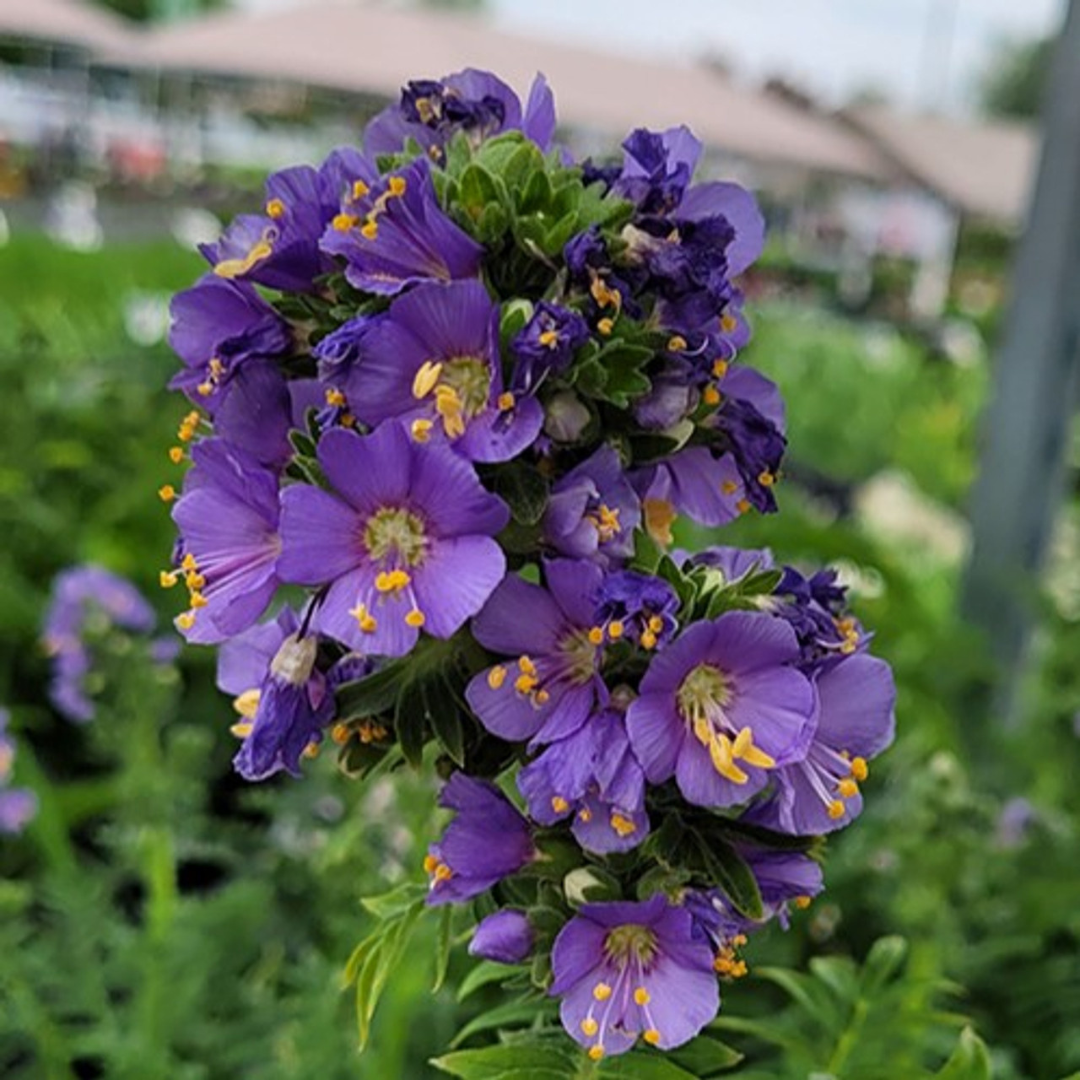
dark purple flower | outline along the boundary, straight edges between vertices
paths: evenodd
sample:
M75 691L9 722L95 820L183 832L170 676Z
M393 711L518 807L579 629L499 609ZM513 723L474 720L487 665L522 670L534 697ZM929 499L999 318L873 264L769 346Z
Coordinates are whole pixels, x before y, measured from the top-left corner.
M608 695L599 671L604 633L594 623L595 599L604 573L595 563L571 560L554 560L544 563L546 588L526 582L516 575L507 576L472 624L476 640L495 653L518 658L513 665L497 664L473 677L466 691L467 701L486 728L502 738L517 741L528 739L540 744L563 738L577 731L598 708L606 704Z
M219 438L196 443L191 452L194 466L185 479L184 492L172 511L180 534L176 555L179 571L162 579L167 584L182 574L190 595L190 609L175 620L189 642L204 644L220 642L252 626L270 603L278 584L276 563L280 548L279 531L278 477L245 452Z
M440 841L431 847L425 861L425 869L431 880L427 903L433 905L461 902L483 893L504 878L517 872L535 858L536 852L528 822L492 783L471 778L459 772L451 777L440 794L439 805L457 812Z
M543 520L543 539L560 554L568 557L593 559L606 567L611 561L631 558L634 548L634 532L642 522L640 501L622 468L617 450L605 443L595 453L556 482Z
M37 812L37 797L31 790L22 788L11 788L9 784L16 752L14 740L6 733L9 715L5 708L0 707L0 834L14 835L21 832Z
M802 651L801 668L810 675L831 666L859 650L868 641L857 620L846 612L846 588L836 585L837 575L834 570L821 570L807 578L794 568L784 566L783 575L775 591L777 599L773 612L789 623L796 632Z
M639 128L632 132L623 143L624 159L620 177L613 185L617 194L636 203L640 212L646 214L664 214L678 206L682 200L701 155L703 145L685 125L658 133Z
M385 109L368 124L363 139L365 151L371 155L402 153L407 139L415 140L435 161L441 159L441 149L457 131L464 132L474 144L503 131L519 129L545 151L549 149L555 126L554 100L544 77L538 74L533 82L524 112L519 99L512 89L491 73L470 68L437 80L414 80L403 89L400 102Z
M572 1038L586 1047L592 1060L628 1051L640 1036L646 1043L668 1050L687 1042L715 1017L721 1002L709 943L695 936L691 912L671 905L659 894L646 901L587 904L563 927L555 941L552 954L554 980L549 993L562 998L560 1013L563 1025Z
M511 339L510 348L516 360L511 387L518 394L534 393L549 373L561 373L570 366L575 351L589 339L590 331L585 319L576 312L545 301L539 301L528 323Z
M532 951L534 934L527 918L521 911L507 909L493 913L482 920L478 925L468 948L471 955L505 964L516 964L525 960Z
M427 163L422 158L401 171L369 183L360 180L327 227L321 242L323 252L344 258L346 279L359 290L382 295L396 295L408 286L425 281L447 281L477 277L483 249L447 217L439 207Z
M292 341L288 326L250 284L207 274L192 287L175 295L170 306L172 324L169 334L169 343L186 366L169 384L213 412L222 386L236 367L252 357L274 357L289 349Z
M366 653L399 657L412 649L422 627L437 637L448 638L483 605L505 573L505 557L493 537L510 519L506 506L483 488L469 464L443 446L417 444L398 423L385 423L365 437L341 428L326 433L319 442L318 459L333 491L298 483L282 493L282 552L278 568L283 580L300 584L330 586L315 616L317 629Z
M345 391L359 418L372 426L394 418L408 423L415 441L448 441L458 453L472 461L506 461L524 450L540 433L544 411L534 397L519 398L504 388L498 345L498 308L479 281L420 284L393 302L385 316L368 324L358 349L360 355L345 383Z
M287 434L292 427L293 400L290 390L295 384L287 382L275 363L265 359L252 359L237 369L225 385L217 401L214 422L215 434L251 457L261 465L277 470L282 469L293 453Z
M816 680L820 709L812 741L804 758L777 769L774 775L775 789L769 800L751 813L754 821L787 833L805 835L828 833L846 825L862 811L862 800L858 785L868 776L867 761L883 751L893 740L895 723L894 710L896 691L889 664L865 653L857 653L821 673Z
M758 403L748 398L728 396L712 419L711 426L722 433L738 468L747 501L762 512L775 512L776 502L773 487L779 474L780 466L787 445L782 427L762 411ZM762 382L769 383L763 377L757 376Z
M674 775L684 798L699 806L729 806L743 803L767 784L771 771L804 757L813 734L818 701L811 681L791 665L800 657L795 633L780 620L764 613L733 611L710 622L696 623L653 659L640 685L640 696L630 705L626 719L633 749L650 782L661 783Z
M153 630L156 619L152 608L131 582L98 566L84 565L69 568L58 575L53 583L52 596L43 625L43 645L52 659L52 676L49 689L50 698L57 710L72 722L87 722L94 717L94 705L86 691L85 680L91 669L91 656L85 639L88 631L113 625L145 635Z
M608 574L604 579L597 596L596 622L613 641L623 637L637 642L647 649L660 648L669 641L677 629L676 614L681 603L671 584L658 577L630 570Z
M365 338L369 327L377 321L377 317L361 315L350 319L322 338L312 351L319 362L319 374L322 379L338 386L343 385L353 367L362 357Z
M518 788L527 800L530 816L540 824L548 825L573 816L572 833L584 849L599 854L629 850L641 843L649 833L649 820L645 810L645 777L631 750L623 716L612 709L592 715L576 732L561 740L553 743L518 774Z

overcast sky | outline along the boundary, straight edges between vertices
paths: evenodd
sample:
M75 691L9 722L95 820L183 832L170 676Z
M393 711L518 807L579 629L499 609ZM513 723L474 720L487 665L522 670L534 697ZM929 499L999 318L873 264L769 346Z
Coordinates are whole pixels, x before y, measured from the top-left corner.
M580 39L596 47L691 58L709 51L726 59L736 71L753 77L778 73L834 103L865 87L878 87L905 105L922 108L945 100L953 110L970 103L975 80L997 40L1043 34L1056 27L1063 15L1065 0L487 0L497 19L505 28ZM954 27L949 45L948 25L952 20Z

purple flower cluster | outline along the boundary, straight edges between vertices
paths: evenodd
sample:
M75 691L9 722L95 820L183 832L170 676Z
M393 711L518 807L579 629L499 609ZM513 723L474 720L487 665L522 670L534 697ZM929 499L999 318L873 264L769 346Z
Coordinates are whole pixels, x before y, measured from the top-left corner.
M9 786L16 754L16 744L7 731L9 716L8 710L0 706L0 834L12 835L21 832L29 821L35 816L37 809L37 800L35 794L28 789Z
M776 386L739 359L749 336L738 279L762 250L764 223L751 195L732 183L694 181L703 146L686 128L631 133L620 164L599 168L554 148L554 98L539 76L525 102L492 74L470 70L412 84L367 126L362 149L338 149L318 168L291 168L269 178L262 213L239 217L205 254L211 270L173 303L172 343L184 366L172 384L190 400L169 458L187 468L182 484L161 487L180 535L163 586L184 585L188 603L175 622L190 642L220 646L219 681L239 712L236 768L251 781L291 772L330 735L350 774L397 753L418 764L426 742L444 750L442 806L455 816L426 859L432 906L491 895L498 909L480 923L471 951L507 963L549 954L565 1027L595 1060L644 1042L668 1049L694 1036L719 1009L718 978L738 977L747 935L822 889L809 838L843 826L859 813L869 760L891 742L894 691L888 666L874 657L833 576L775 568L768 553L715 548L691 557L666 555L679 517L718 527L749 511L773 512L785 441L784 407ZM618 884L610 899L566 895L562 929L534 926L528 895L589 861ZM739 874L718 874L716 859L738 865Z

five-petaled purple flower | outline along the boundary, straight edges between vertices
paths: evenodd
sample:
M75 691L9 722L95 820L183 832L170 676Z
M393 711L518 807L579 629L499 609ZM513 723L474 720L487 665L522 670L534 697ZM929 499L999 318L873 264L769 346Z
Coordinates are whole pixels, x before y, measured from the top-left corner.
M483 488L470 465L443 445L416 443L399 424L385 423L367 437L341 428L325 433L318 445L318 459L332 492L304 484L291 485L282 494L282 550L277 569L284 581L328 588L313 620L318 630L371 655L401 656L411 651L422 628L435 637L447 638L481 608L505 574L505 556L493 537L506 525L509 515L505 504Z
M492 783L471 778L459 772L451 777L440 794L439 806L456 811L456 816L440 840L431 847L425 861L425 869L430 878L429 905L458 903L483 893L504 878L518 872L537 856L528 822Z
M632 1049L638 1038L666 1050L687 1042L715 1017L719 1007L719 993L710 944L694 934L694 922L688 909L673 906L660 894L646 901L585 904L557 935L552 954L554 980L549 993L562 998L560 1013L565 1030L596 1060Z

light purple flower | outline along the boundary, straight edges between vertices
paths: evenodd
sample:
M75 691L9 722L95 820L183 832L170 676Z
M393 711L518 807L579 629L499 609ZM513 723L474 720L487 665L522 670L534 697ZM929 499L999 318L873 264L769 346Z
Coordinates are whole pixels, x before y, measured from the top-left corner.
M634 532L641 523L641 504L621 465L617 451L605 443L589 458L571 470L554 485L543 521L543 537L558 553L567 557L592 559L607 567L611 561L631 558L634 550Z
M293 401L291 389L297 387L300 381L287 382L277 365L271 360L252 358L238 368L225 384L215 404L214 425L215 434L251 457L258 464L277 470L282 469L292 455L288 434L292 426Z
M360 179L326 229L320 245L326 254L344 258L346 279L359 290L391 296L416 283L476 278L484 250L440 210L426 160L420 159L399 172L367 183Z
M37 796L30 789L9 787L16 750L15 742L6 732L9 716L8 711L0 706L0 834L14 835L21 832L37 812Z
M424 863L431 882L427 903L433 906L464 901L482 893L507 876L516 873L537 856L528 822L492 783L471 778L459 772L451 777L440 794L439 805L458 812L440 840L431 847Z
M359 419L373 425L395 418L407 422L416 441L446 441L469 460L487 462L506 461L524 450L538 435L543 422L543 409L533 397L519 398L504 389L498 342L498 308L479 281L418 285L393 302L385 316L367 324L358 347L359 360L353 364L344 386Z
M819 673L816 683L821 709L806 757L777 770L774 776L776 788L772 796L764 805L753 809L752 820L784 832L800 835L828 833L846 825L862 811L862 798L858 786L868 775L867 761L883 751L892 742L895 726L894 709L896 690L889 664L865 653L855 653Z
M649 833L649 820L645 810L645 776L631 749L622 715L613 710L606 710L592 716L574 733L550 746L518 774L518 787L528 803L530 816L540 824L551 825L572 815L572 832L584 849L599 854L630 850L642 842Z
M204 644L222 641L252 626L270 603L279 582L275 566L281 546L277 531L279 513L277 476L244 451L218 438L198 442L192 449L193 468L185 477L184 492L174 507L172 516L180 532L176 560L190 594L191 608L176 621L189 642Z
M524 913L511 909L504 909L487 916L478 924L467 951L472 955L505 964L517 964L526 959L532 950L534 935L530 924Z
M796 636L788 625L766 613L735 611L710 622L696 623L654 658L640 684L640 695L628 708L627 723L632 746L650 782L661 783L674 775L684 798L699 806L729 806L743 803L765 786L773 769L803 759L813 733L818 701L811 681L792 666L800 657Z
M495 653L517 657L513 667L499 663L475 676L467 686L466 699L484 726L495 735L514 741L532 739L536 745L563 738L577 731L596 710L606 704L609 695L599 673L604 634L594 623L595 598L604 574L594 563L570 560L552 560L544 563L545 587L528 583L514 574L504 580L472 624L476 640Z
M505 556L493 536L505 526L510 516L505 504L483 488L470 465L444 446L416 444L399 424L385 423L365 437L341 428L328 432L318 443L318 459L333 491L297 483L282 492L282 551L278 568L284 581L313 586L330 586L315 616L316 629L368 654L400 656L412 650L422 627L434 636L447 639L484 604L505 573Z
M572 1038L585 1047L593 1060L631 1050L639 1037L649 1044L668 1050L687 1042L715 1017L721 1003L710 944L695 935L690 911L670 905L661 894L646 901L587 904L563 927L555 941L552 954L554 980L549 993L562 998L560 1013L563 1025Z

